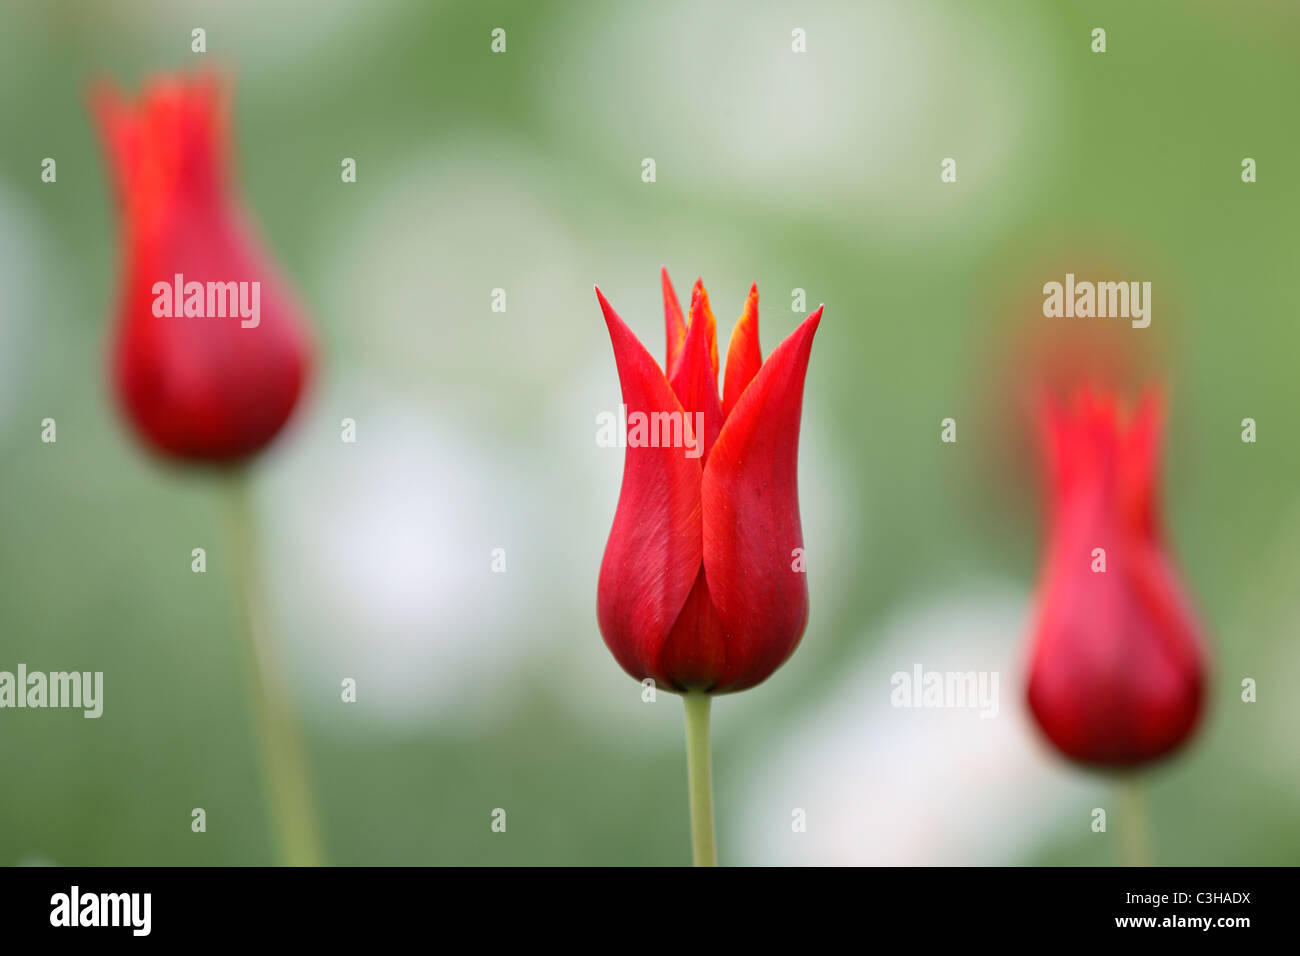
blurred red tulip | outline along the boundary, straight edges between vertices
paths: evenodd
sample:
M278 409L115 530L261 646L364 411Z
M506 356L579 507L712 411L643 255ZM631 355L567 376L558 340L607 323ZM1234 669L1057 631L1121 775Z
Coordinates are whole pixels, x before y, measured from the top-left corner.
M754 686L769 677L795 650L809 616L796 478L803 385L812 342L822 314L820 306L763 362L759 345L756 288L752 288L727 350L724 394L719 398L716 323L701 281L695 284L687 323L665 270L662 274L667 338L667 372L663 371L596 289L612 342L629 421L639 413L665 422L675 415L687 442L700 441L701 448L635 446L629 434L620 499L600 572L597 608L600 630L619 664L631 675L675 691L732 692Z
M227 171L226 95L215 78L167 78L149 83L138 104L129 104L110 86L95 91L92 103L122 209L123 277L115 345L114 381L125 415L153 448L177 458L225 463L238 461L258 451L279 432L297 403L310 363L308 337L300 313L248 228Z
M1162 413L1160 400L1150 392L1142 397L1130 419L1113 393L1080 389L1069 402L1044 401L1044 427L1049 477L1050 527L1032 644L1028 699L1038 723L1052 743L1068 757L1087 764L1132 765L1160 757L1186 741L1195 728L1201 710L1207 663L1197 624L1177 574L1166 553L1158 525L1158 462Z

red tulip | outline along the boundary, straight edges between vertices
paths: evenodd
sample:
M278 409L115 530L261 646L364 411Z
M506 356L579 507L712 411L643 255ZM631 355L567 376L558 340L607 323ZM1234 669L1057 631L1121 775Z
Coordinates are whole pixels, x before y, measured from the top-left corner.
M92 105L107 153L123 217L124 268L113 370L116 390L127 417L152 447L174 457L227 463L256 453L280 431L297 403L309 367L309 345L300 313L248 228L227 169L227 118L224 92L213 78L196 79L164 78L150 84L137 104L127 103L112 87L96 91Z
M719 397L716 325L702 282L694 285L688 326L665 270L662 275L667 336L667 372L662 370L597 289L611 339L628 415L666 413L679 415L687 442L700 439L703 448L634 446L629 434L620 498L600 572L597 611L603 637L620 665L631 675L676 691L731 692L754 686L768 677L793 653L809 616L796 479L803 384L812 342L822 314L820 306L763 362L758 340L756 288L752 288L727 350L724 393Z
M1050 533L1033 635L1028 700L1038 723L1052 743L1070 758L1089 764L1132 765L1165 755L1188 739L1200 715L1207 664L1199 630L1178 576L1162 543L1158 520L1158 464L1162 405L1153 394L1144 395L1132 416L1126 416L1114 394L1081 390L1067 403L1046 402L1044 418L1050 493Z

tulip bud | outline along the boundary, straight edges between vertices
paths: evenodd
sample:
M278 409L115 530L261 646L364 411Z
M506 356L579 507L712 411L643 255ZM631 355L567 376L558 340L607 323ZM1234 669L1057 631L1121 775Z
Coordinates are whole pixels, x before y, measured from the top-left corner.
M809 616L806 577L792 556L803 544L799 517L796 472L803 385L812 342L823 311L819 307L763 362L758 343L757 290L752 288L727 352L724 396L719 397L716 323L702 283L695 284L687 323L665 270L663 280L667 341L667 371L662 370L597 289L613 347L629 423L640 413L650 423L680 422L684 443L700 443L702 455L649 434L641 444L629 428L622 489L599 577L597 611L601 634L620 665L637 680L651 678L667 690L723 693L747 689L766 679L794 652Z
M1114 394L1083 389L1069 403L1045 402L1044 416L1050 523L1032 642L1028 700L1036 720L1049 739L1063 754L1082 763L1120 766L1137 764L1165 755L1190 738L1200 715L1207 664L1197 622L1163 543L1158 522L1158 469L1162 406L1155 395L1146 394L1128 418Z
M137 104L128 103L110 86L96 91L92 102L122 211L123 270L113 364L114 387L126 416L151 447L176 458L223 463L237 462L258 451L279 432L297 403L309 366L309 345L302 316L269 260L253 238L228 174L225 95L216 79L162 78L148 85Z

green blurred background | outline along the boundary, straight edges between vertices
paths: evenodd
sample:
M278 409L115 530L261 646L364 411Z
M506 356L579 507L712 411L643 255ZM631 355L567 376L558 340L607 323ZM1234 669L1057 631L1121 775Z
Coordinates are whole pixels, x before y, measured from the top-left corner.
M756 279L765 352L797 325L792 289L827 307L807 378L800 483L813 614L800 651L768 683L713 708L720 856L728 863L1112 863L1117 833L1092 834L1090 808L1117 806L1112 780L1069 768L1042 745L1023 714L1021 666L1041 532L1033 461L1016 453L1004 398L1030 376L1016 350L1028 327L1051 338L1072 321L1041 318L1041 284L1064 276L1154 281L1154 365L1172 389L1165 478L1168 533L1215 650L1208 720L1192 746L1148 776L1156 861L1170 864L1299 863L1300 514L1295 223L1300 205L1300 8L1288 0L1049 3L336 2L4 2L0 17L0 669L103 670L106 712L0 711L0 864L251 864L272 862L216 483L149 460L121 426L107 386L105 357L118 276L117 223L83 97L89 80L111 76L131 90L159 72L212 67L235 76L235 157L246 200L314 320L323 360L309 401L253 476L276 633L306 737L329 861L340 864L680 864L689 859L681 705L668 693L649 705L604 648L594 622L596 572L617 498L621 453L595 447L595 415L619 404L617 374L591 286L596 281L657 357L663 349L657 268L666 263L683 297L702 274L726 335ZM913 667L1001 672L1001 714L891 709L889 675ZM940 444L939 421L958 419L959 443ZM1259 680L1258 703L1240 703L1241 678ZM958 183L939 182L942 158L957 158ZM358 183L340 183L341 158L357 159ZM191 28L207 30L207 55L190 53ZM1257 445L1239 441L1245 416L1260 423ZM357 420L357 444L339 442L341 418ZM358 680L358 702L339 702L342 678ZM190 832L191 808L206 808L208 833ZM190 572L193 547L207 548L208 573ZM492 28L507 30L507 54L489 52ZM45 156L58 160L57 184L39 181ZM40 443L44 417L57 419L58 443ZM1245 156L1258 160L1258 183L1240 181ZM794 807L807 811L808 833L790 832ZM642 158L656 159L657 183L641 183ZM1107 29L1107 53L1089 51L1096 26ZM491 573L494 547L507 549L507 573ZM793 28L807 30L807 53L791 53ZM492 289L507 290L507 312L490 311ZM496 807L507 810L507 833L490 831Z

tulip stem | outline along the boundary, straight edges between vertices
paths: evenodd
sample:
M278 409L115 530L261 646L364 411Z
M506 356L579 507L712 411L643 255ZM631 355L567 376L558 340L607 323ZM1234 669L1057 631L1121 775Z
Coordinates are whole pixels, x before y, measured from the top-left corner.
M710 695L699 693L684 694L688 774L693 860L695 866L717 866L714 825L710 746Z
M1121 794L1121 857L1123 865L1131 867L1147 867L1151 862L1148 821L1144 788L1139 778L1135 775L1123 781L1120 786Z
M271 813L271 822L281 864L292 866L319 866L324 862L303 752L289 703L288 688L282 676L270 636L257 559L253 514L248 478L241 470L230 476L228 492L231 563L240 607L242 640L241 653L245 667L249 697L253 707Z

